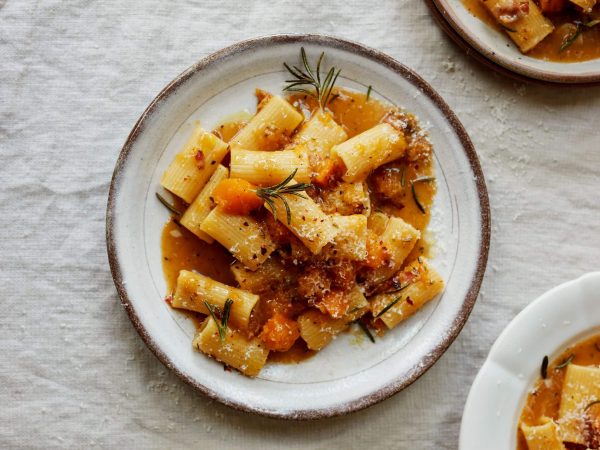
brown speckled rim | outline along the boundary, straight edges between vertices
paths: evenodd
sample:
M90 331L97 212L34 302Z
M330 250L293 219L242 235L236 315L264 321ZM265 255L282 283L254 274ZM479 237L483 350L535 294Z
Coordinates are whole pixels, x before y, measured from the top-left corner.
M386 54L354 42L323 35L273 35L246 40L227 47L199 61L181 74L164 88L151 103L138 120L126 141L117 161L111 182L107 206L106 227L107 250L111 271L117 291L131 321L145 343L161 362L181 379L209 397L238 410L254 413L273 418L305 420L337 416L369 407L406 388L430 368L441 356L455 339L465 324L476 301L487 263L490 239L490 211L487 190L480 164L472 143L465 129L451 109L430 85L414 72ZM481 213L481 240L476 271L462 306L447 332L434 346L431 352L423 358L418 366L408 374L403 374L383 388L361 398L330 408L296 411L266 411L244 403L223 398L177 368L166 353L162 351L144 327L128 296L123 280L123 275L118 258L114 233L115 201L118 194L119 180L132 147L146 124L146 119L154 112L164 99L175 93L178 87L193 75L227 58L233 57L237 54L279 44L314 44L355 53L385 67L406 79L430 99L442 112L460 140L475 177Z
M443 3L438 0L424 0L436 21L451 39L469 55L481 63L501 74L519 81L548 86L558 86L587 87L600 85L600 71L591 75L561 74L539 70L516 64L498 57L495 52L490 49L460 26L453 18Z

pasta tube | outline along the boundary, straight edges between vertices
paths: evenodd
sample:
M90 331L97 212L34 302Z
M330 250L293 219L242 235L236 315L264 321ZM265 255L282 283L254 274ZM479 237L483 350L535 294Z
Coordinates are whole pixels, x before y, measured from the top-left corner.
M276 140L283 135L291 135L292 133L303 120L303 116L286 101L278 96L272 96L260 111L251 119L249 123L236 134L230 142L231 148L238 147L246 149L259 150L266 149L269 145L269 141Z
M390 259L387 265L377 268L370 276L371 283L378 283L386 280L393 276L401 267L404 261L414 247L420 236L420 232L409 224L400 218L392 217L387 222L386 228L380 238L384 247L389 255Z
M290 194L284 194L282 195L290 210L290 220L288 224L287 212L284 202L281 198L271 198L276 209L272 211L271 206L266 202L264 206L276 216L278 220L297 236L313 254L319 254L324 246L329 243L333 242L335 235L335 230L329 216L325 214L315 202L305 194L301 197ZM297 184L296 180L291 180L289 185Z
M370 310L370 305L359 286L355 284L355 287L347 293L349 300L349 309L346 317L345 318L348 323L352 322L363 316L365 314Z
M534 1L529 0L528 11L515 20L507 23L501 19L504 13L504 0L482 0L484 4L487 8L500 24L504 26L509 36L517 45L524 54L532 49L554 30L552 22L544 16Z
M270 151L264 151L246 150L239 148L234 148L231 152L231 158L230 169L232 178L241 178L258 185L271 185L276 184L284 180L295 170L297 170L295 177L299 182L310 182L310 173L308 159L306 153L300 153L292 150Z
M320 110L312 116L310 120L305 123L294 137L294 143L305 143L310 144L313 148L317 149L321 152L326 153L335 145L347 140L348 136L344 129L336 123L331 114Z
M337 256L352 260L361 261L367 258L367 216L360 214L345 216L333 215L331 219L336 232L334 240L334 248Z
M217 325L212 317L207 317L201 328L194 338L192 345L200 351L230 366L235 368L247 376L256 376L267 361L269 350L264 347L258 338L249 340L240 334L228 328L226 334L224 341L221 341Z
M365 179L370 172L380 166L403 156L406 150L407 145L403 133L386 123L382 123L344 142L333 147L331 150L332 155L339 157L345 163L346 171L342 179L349 182L361 181Z
M585 417L585 408L591 402L600 399L600 368L570 364L567 367L561 395L560 407L559 412L560 432L562 440L573 443L582 444L586 444L584 437Z
M527 441L528 450L565 450L563 443L558 434L558 428L555 422L548 418L546 418L543 425L535 426L528 426L524 424L521 424L521 429Z
M236 215L225 213L221 207L215 207L201 224L200 229L228 249L233 256L249 268L255 270L265 261L276 248L275 244L262 226L253 218L249 216Z
M405 287L397 292L391 293L378 294L371 298L371 309L374 317L380 317L386 326L391 329L396 326L401 322L411 316L443 290L444 284L443 280L438 273L434 270L423 260L416 260L403 270L406 272L411 271L417 276ZM388 308L386 312L383 311Z
M282 283L289 284L294 281L294 277L292 273L287 270L279 260L272 256L259 266L256 270L252 271L239 262L234 263L231 268L234 277L242 289L255 293L260 293L272 289L274 285Z
M346 319L334 319L316 310L309 310L298 317L297 321L302 339L306 342L309 349L314 350L320 350L330 343L336 336L348 326Z
M214 206L212 198L212 194L217 185L224 179L228 178L228 169L219 164L215 172L191 205L187 209L179 222L198 237L210 244L215 240L200 229L201 224L208 215Z
M197 126L181 152L177 154L161 178L161 185L190 204L193 201L217 168L229 150L227 144L211 133L208 132Z
M223 310L227 298L233 301L230 312L229 322L240 329L247 329L250 315L259 298L258 296L244 290L229 286L223 284L203 275L186 270L182 270L178 276L176 288L172 302L172 307L196 311L205 314L210 314L204 303L204 301Z

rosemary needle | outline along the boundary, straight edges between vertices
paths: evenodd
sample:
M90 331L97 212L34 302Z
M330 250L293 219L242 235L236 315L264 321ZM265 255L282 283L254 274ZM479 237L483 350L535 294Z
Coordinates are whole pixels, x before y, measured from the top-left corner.
M369 339L372 343L375 343L375 340L372 334L368 328L369 327L359 320L359 321L356 322Z
M167 200L160 194L156 191L156 196L161 203L170 211L175 214L179 216L183 215L182 214L178 209Z
M276 205L275 204L274 199L280 199L286 211L287 220L288 226L291 222L291 211L288 202L284 196L285 194L297 196L303 198L307 198L301 193L313 185L309 183L297 183L292 185L288 185L296 174L298 169L294 169L294 171L283 181L273 186L267 187L260 187L256 189L256 195L264 200L270 208L273 215L277 217Z
M597 404L600 404L600 400L595 400L591 402L584 408L584 412L586 411L593 406Z
M336 68L332 67L327 72L324 78L321 77L321 64L324 57L323 51L317 61L316 68L313 70L310 65L304 48L301 46L301 57L303 68L295 66L290 66L284 62L284 66L293 78L285 81L289 84L284 88L284 91L295 92L301 92L314 97L318 100L321 109L325 108L328 104L332 97L331 96L333 88L342 69L336 71ZM314 91L310 89L312 87Z
M373 317L378 318L380 317L392 308L395 304L399 302L402 298L400 295L399 297L397 297L392 301L375 316Z
M561 363L554 368L556 369L560 369L564 368L570 364L573 360L575 356L576 355L572 354L570 356Z
M421 202L417 194L415 189L415 185L416 183L425 182L430 182L435 180L435 177L420 177L418 178L417 178L411 182L411 187L412 195L416 205L423 214L426 214L426 210L424 206Z
M224 342L227 335L227 331L228 321L233 300L228 298L225 303L223 310L222 319L219 321L215 313L216 307L205 300L203 302L213 320L215 321L218 331L221 342Z

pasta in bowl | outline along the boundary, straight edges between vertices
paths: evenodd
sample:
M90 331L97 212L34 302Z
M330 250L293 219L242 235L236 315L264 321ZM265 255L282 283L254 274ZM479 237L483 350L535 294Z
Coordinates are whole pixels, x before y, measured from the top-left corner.
M515 317L497 339L471 387L463 414L460 436L460 450L481 449L482 443L491 450L515 448L519 450L598 448L598 413L600 348L598 314L599 309L600 273L595 272L555 287L531 303Z
M519 421L519 428L517 450L564 450L576 446L584 446L589 449L600 448L600 335L595 335L567 348L551 364L547 355L542 360L540 372L541 376L529 393Z
M223 123L209 133L198 126L161 178L161 186L190 204L166 224L162 238L163 264L170 290L167 299L172 307L194 312L201 324L193 342L194 348L250 376L256 376L271 354L279 362L320 350L353 324L360 326L370 340L406 320L443 290L444 280L426 260L430 245L425 237L435 186L432 164L432 146L414 116L362 93L334 86L335 68L329 69L330 84L313 79L314 88L283 97L257 89L257 112L247 121ZM178 257L182 245L199 246L191 236L183 245L178 242L188 231L225 259L218 280L208 276L202 262ZM296 80L318 73L309 63L302 48L303 68L289 68ZM193 251L200 256L208 250L197 248ZM288 87L305 86L294 80Z
M121 301L146 344L177 375L208 396L240 409L276 417L313 418L341 414L374 404L410 384L437 360L461 329L474 303L484 270L489 240L489 212L483 178L473 149L458 120L432 88L414 73L385 55L353 43L317 36L284 36L257 39L235 45L205 59L177 78L156 98L134 128L117 164L109 198L107 225L109 260ZM282 63L303 67L297 52L304 47L313 72L320 53L326 52L321 66L342 68L325 108L320 108L319 99L302 92L283 90L291 76ZM389 160L372 169L356 165L355 179L344 180L340 154L362 134L385 149ZM405 233L412 248L400 261L381 251L382 268L365 266L365 218L367 234L381 235L389 226L387 237L398 244L392 253L402 256L395 231ZM265 127L257 145L244 143L244 132L257 112L263 115L285 108L287 125ZM247 362L226 361L220 350L231 336L257 356L252 370ZM426 268L445 282L443 290L426 302L415 293ZM394 306L384 294L375 316L358 305L375 305L373 297L401 288L388 273L398 263L396 280L406 284ZM423 137L422 158L418 168L408 158L419 156L408 128L397 141L404 118ZM327 132L319 140L332 139L328 152L314 151L316 129ZM304 225L308 213L320 217L311 229ZM371 239L372 262L376 262L378 242ZM173 162L182 171L168 183ZM211 168L198 179L186 177L205 168ZM174 212L170 212L156 199L157 192ZM328 333L316 333L309 348L310 328ZM316 326L322 318L336 327ZM400 310L407 320L392 321ZM186 303L195 310L172 307ZM330 72L321 70L321 82ZM376 345L361 328L367 328ZM189 156L179 156L189 146Z

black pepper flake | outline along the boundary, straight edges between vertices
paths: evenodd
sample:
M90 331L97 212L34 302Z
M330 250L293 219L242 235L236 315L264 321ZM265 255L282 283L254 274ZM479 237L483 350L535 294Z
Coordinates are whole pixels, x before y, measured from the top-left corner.
M249 227L249 223L246 221L242 223L244 224L243 225L247 227L248 225Z
M211 165L215 165L216 163L216 162L214 159L212 162L211 160Z
M267 253L267 249L265 247L261 247L261 255L265 255Z
M414 305L414 302L409 298L411 297L407 297L406 300L407 303L412 306Z

